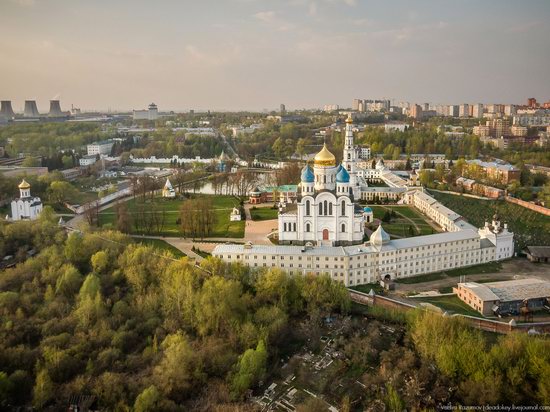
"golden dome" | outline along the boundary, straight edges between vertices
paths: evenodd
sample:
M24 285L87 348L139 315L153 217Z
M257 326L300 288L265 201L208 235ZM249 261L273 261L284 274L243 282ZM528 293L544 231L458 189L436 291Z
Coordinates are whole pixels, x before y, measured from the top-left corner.
M18 186L19 189L29 189L30 187L30 185L24 178L21 183Z
M322 150L314 156L314 165L317 166L336 166L336 159L334 155L327 149L326 144L324 144Z
M349 124L353 123L353 119L351 115L352 114L349 114L345 121L348 125Z

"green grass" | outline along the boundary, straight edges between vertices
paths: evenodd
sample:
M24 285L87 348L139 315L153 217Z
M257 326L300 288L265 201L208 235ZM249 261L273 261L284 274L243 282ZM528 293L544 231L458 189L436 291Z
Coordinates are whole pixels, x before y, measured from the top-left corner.
M73 196L68 199L67 198L67 203L72 204L76 204L83 205L98 199L98 194L95 192L89 192L77 191L74 196Z
M171 253L175 258L180 258L186 256L182 251L171 245L165 241L160 239L146 239L134 238L134 242L139 243L149 246L153 247L158 250L162 252L167 251Z
M465 303L460 300L455 294L451 296L432 297L420 298L414 300L416 300L432 304L452 314L454 313L479 317L483 317L480 313L476 311Z
M211 196L216 221L213 230L209 237L219 237L244 238L245 221L230 222L229 215L232 209L240 204L240 200L232 196L221 196L199 195L202 196ZM166 199L158 197L154 199L156 207L166 211L165 224L161 233L143 233L146 234L179 237L183 236L180 226L177 222L181 205L184 200L176 199ZM111 224L115 227L116 219L115 205L103 211L100 212L99 219L100 226ZM131 199L126 202L130 215L136 211L136 199ZM142 234L137 232L132 228L134 234ZM149 204L152 200L146 200Z
M449 208L465 217L468 222L477 227L482 227L486 221L491 221L492 215L497 211L503 223L508 223L510 229L514 234L515 246L517 252L521 251L528 245L550 245L550 216L546 216L541 214L503 200L499 201L489 201L436 192L432 192L432 196Z
M413 284L433 281L464 276L489 273L498 273L502 268L502 264L499 262L490 262L473 266L460 268L427 274L426 275L414 276L409 278L397 279L395 281L396 283L407 284Z
M502 262L489 262L483 264L467 267L460 268L444 271L442 272L448 277L455 277L479 274L492 273L498 273L502 268Z
M269 207L265 207L261 208L251 208L250 211L251 216L253 221L258 221L276 219L278 218L278 209Z
M408 277L410 278L395 279L396 284L397 283L404 284L414 284L418 283L429 282L443 279L447 276L442 272L438 272L436 273L432 273L418 276Z
M391 235L395 237L412 237L408 226L412 226L414 230L414 236L427 235L437 233L427 222L423 216L413 208L409 206L402 206L388 205L389 206L374 205L370 206L373 210L374 218L382 220L385 214L389 210L394 211L396 215L389 223L382 222L384 229Z
M381 294L383 291L383 287L378 283L367 283L369 284L364 284L351 287L351 289L368 294L369 293L372 288L376 294Z

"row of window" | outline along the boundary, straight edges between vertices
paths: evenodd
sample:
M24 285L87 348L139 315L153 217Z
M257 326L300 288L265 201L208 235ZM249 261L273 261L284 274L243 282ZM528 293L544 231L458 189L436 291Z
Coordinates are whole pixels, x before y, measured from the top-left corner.
M319 216L333 216L333 204L325 200L318 204L318 212ZM305 205L305 216L311 216L311 204L310 200L306 200ZM340 212L341 216L346 216L346 203L343 199L340 204Z

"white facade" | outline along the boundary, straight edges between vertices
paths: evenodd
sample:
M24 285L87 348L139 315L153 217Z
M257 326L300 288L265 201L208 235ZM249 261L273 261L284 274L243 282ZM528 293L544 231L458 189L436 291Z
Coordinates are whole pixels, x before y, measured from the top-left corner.
M86 155L88 156L83 156L83 157L79 159L79 165L83 167L91 166L97 162L97 158L96 155Z
M133 119L136 120L157 120L159 116L158 115L158 108L156 104L152 103L148 106L148 110L133 110Z
M176 193L169 179L167 179L163 188L162 193L162 197L167 198L174 198L176 197Z
M385 132L398 131L403 132L408 128L408 124L404 123L388 123L384 125Z
M242 219L241 213L239 209L237 208L233 208L232 212L230 214L230 221L241 221Z
M19 186L20 196L18 199L14 199L11 203L11 219L15 221L24 220L33 220L37 219L43 208L43 207L40 197L32 197L30 191L30 186L24 179Z
M87 145L87 154L88 156L95 155L110 155L114 142L110 140L106 140L108 141L96 142Z
M390 279L402 278L484 263L513 256L513 235L505 229L501 232L491 232L491 238L485 237L486 233L483 229L479 230L467 229L454 232L436 234L403 239L389 240L389 237L380 226L371 236L370 241L361 245L342 247L263 246L247 244L243 245L218 245L212 254L228 262L240 262L254 268L264 268L277 267L295 274L329 274L333 279L341 281L347 286L376 282L381 279Z

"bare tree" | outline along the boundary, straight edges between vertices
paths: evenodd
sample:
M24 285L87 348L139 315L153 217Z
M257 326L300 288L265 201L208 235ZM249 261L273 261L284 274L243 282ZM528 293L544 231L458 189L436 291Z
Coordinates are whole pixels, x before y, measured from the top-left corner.
M95 226L98 224L99 220L99 201L94 201L88 203L84 205L84 215L87 221L91 226Z

